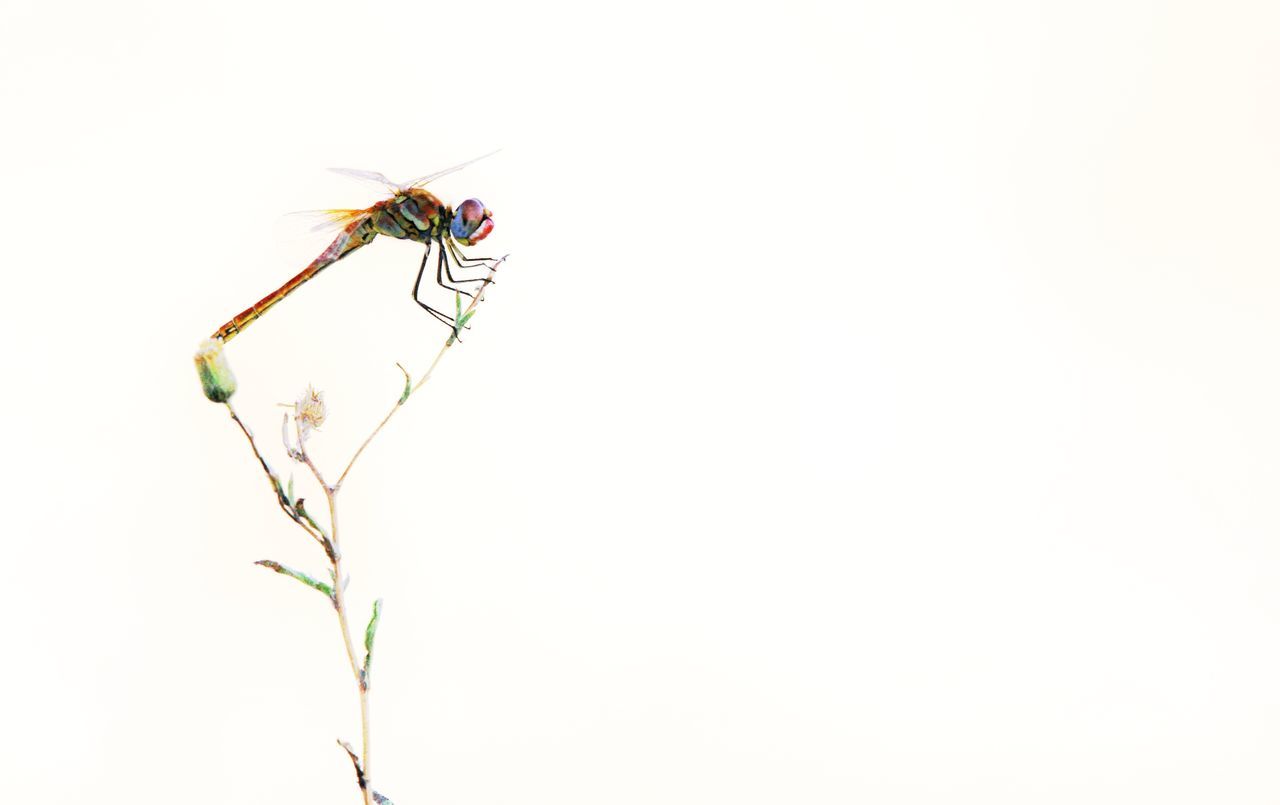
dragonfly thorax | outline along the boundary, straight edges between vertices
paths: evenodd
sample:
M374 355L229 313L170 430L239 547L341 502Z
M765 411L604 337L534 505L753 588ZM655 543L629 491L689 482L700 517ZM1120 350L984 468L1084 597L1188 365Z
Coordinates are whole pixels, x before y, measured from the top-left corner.
M411 188L396 194L393 198L377 203L371 210L369 222L377 234L396 238L424 242L441 239L448 230L453 214L451 209L428 191L416 188Z

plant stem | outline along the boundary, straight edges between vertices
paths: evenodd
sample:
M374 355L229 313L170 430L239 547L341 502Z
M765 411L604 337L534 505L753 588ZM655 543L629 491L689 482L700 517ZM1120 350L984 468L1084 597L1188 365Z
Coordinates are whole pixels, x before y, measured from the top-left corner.
M361 668L352 639L343 587L342 560L337 512L337 489L326 483L322 474L307 452L304 437L300 427L295 420L295 430L298 441L298 454L314 476L325 494L329 509L330 525L329 539L333 549L330 559L333 572L334 588L334 602L345 648L359 695L362 739L361 766L363 773L362 795L365 805L372 805L370 738L370 711L367 680L361 676Z
M457 339L451 334L446 340L425 373L411 389L404 399L398 401L359 447L334 485L335 492L340 488L356 461L368 446L404 403L407 399L427 382L447 351ZM505 256L496 260L471 302L463 312L464 316L472 312L482 299L485 289L492 283L494 274L506 259Z
M370 716L368 689L361 677L360 667L351 637L342 580L341 557L336 502L336 491L324 484L317 470L309 463L325 491L329 507L330 519L330 538L334 547L332 565L334 576L334 601L345 648L359 693L362 728L362 765L365 783L362 793L365 805L372 805L371 793Z
M364 785L362 792L366 805L373 805L371 800L372 788L369 696L367 678L362 678L361 671L352 643L342 587L341 555L336 507L336 498L342 484L358 458L408 398L426 383L444 355L457 339L451 334L446 340L423 376L393 407L358 448L333 486L326 484L318 469L307 454L302 436L298 433L299 452L325 492L330 508L330 541L334 550L331 558L334 572L334 598L346 650L359 691L362 723L362 764ZM470 314L482 299L484 290L492 283L494 273L506 258L502 257L491 269L463 314Z
M359 457L407 399L427 382L446 352L457 341L456 332L448 337L423 376L397 402L356 451L334 485L328 485L306 450L303 435L295 418L296 452L286 443L292 457L301 460L310 470L324 492L329 507L330 525L329 534L306 512L301 499L293 501L259 450L252 433L236 413L229 401L225 403L232 418L246 437L256 458L267 476L281 509L325 550L333 573L333 603L336 610L345 650L359 694L361 716L362 748L361 758L356 758L347 744L339 741L355 764L364 805L374 805L371 768L369 681L362 668L352 638L344 589L337 509L337 495L344 481ZM466 317L474 311L499 266L505 261L504 257L495 261L471 302L461 315Z

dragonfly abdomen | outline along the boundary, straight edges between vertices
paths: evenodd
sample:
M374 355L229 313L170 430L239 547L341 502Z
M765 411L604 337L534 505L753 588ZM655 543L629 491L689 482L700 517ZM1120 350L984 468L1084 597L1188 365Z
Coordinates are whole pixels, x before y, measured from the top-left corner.
M370 219L363 219L344 230L313 262L283 285L248 308L223 325L212 337L224 341L229 340L272 307L328 266L368 243L378 234Z

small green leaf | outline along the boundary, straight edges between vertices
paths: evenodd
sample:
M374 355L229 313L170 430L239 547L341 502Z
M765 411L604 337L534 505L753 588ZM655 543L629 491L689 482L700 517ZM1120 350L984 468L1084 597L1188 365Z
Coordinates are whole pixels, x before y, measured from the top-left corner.
M259 560L255 564L265 567L283 575L289 576L323 593L332 600L333 596L333 588L329 585L316 579L302 572L290 568L272 560Z
M293 505L295 510L300 516L304 520L322 536L325 543L328 543L328 536L324 529L311 515L305 508L305 498L298 498ZM331 550L327 547L326 552L331 554ZM332 560L332 555L329 556Z
M379 622L382 603L382 599L376 599L373 605L373 609L371 618L366 629L365 638L365 646L367 651L371 652L373 647L376 632Z
M273 489L279 499L287 504L292 505L291 501L287 495L284 487L281 483L279 477L272 471L268 468L269 479Z
M458 323L459 328L465 327L466 325L471 319L475 314L474 309L461 316Z
M398 404L403 404L409 397L412 391L410 374L401 364L397 363L397 367L401 370L405 377L405 382L403 391L401 396L399 399Z
M455 319L460 319L462 315L462 309L461 296L459 292L455 292L456 315Z
M295 500L294 495L294 478L291 473L287 488L287 497L291 504Z
M365 638L366 655L363 666L360 672L360 684L362 688L367 690L374 642L377 629L379 624L382 604L382 599L377 599L373 604L373 611L366 629Z

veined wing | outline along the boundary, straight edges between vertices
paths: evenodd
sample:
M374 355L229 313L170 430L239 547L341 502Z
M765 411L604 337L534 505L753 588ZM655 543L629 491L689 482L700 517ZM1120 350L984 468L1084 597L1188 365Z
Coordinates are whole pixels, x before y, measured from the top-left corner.
M413 180L400 186L403 189L413 187L420 187L424 186L430 182L458 171L476 162L498 153L502 149L495 149L495 150L440 171Z
M329 168L332 172L362 181L377 184L395 193L414 188L420 188L433 181L442 177L456 172L474 163L498 153L501 149L495 150L442 170L418 178L407 182L399 183L394 182L381 173L356 169L344 168Z
M344 228L354 222L361 220L369 214L369 209L327 209L323 210L309 210L290 213L290 217L302 218L304 223L313 223L309 228L310 232L332 231Z
M381 173L347 168L329 168L330 171L342 175L359 180L373 183L381 185L386 189L396 192L404 188L403 186L393 182Z
M368 209L331 209L319 211L324 220L313 227L313 231L319 231L345 228L351 224L365 218L370 214Z

